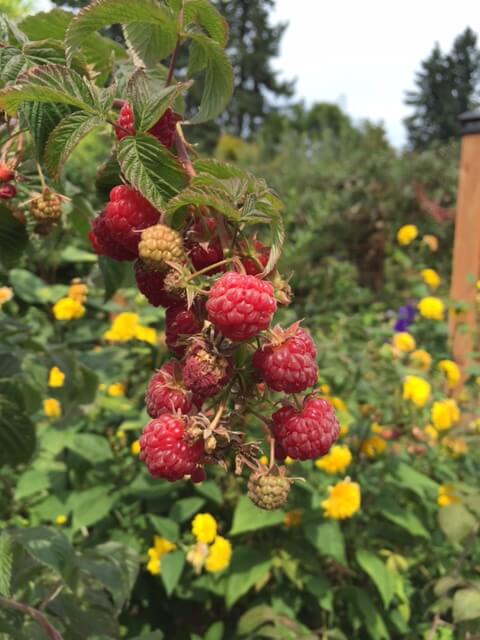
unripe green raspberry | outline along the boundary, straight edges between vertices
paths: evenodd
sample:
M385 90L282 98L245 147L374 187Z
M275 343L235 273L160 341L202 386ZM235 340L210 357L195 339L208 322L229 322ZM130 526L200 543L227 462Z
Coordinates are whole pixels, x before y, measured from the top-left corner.
M183 261L184 255L183 242L181 236L174 230L162 224L157 224L143 230L139 245L139 255L143 262L153 268L159 270L166 270L170 267L168 263L173 263L177 264Z
M257 507L266 510L274 510L283 506L288 498L290 487L290 482L285 477L266 474L255 473L250 476L248 484L248 496Z

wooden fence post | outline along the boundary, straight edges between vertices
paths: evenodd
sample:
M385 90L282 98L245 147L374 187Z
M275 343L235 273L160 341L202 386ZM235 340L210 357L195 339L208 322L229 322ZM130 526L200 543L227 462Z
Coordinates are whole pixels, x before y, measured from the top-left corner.
M476 341L479 331L478 323L480 319L476 310L476 283L480 278L480 111L466 113L461 116L462 128L462 138L457 205L455 221L455 231L451 290L450 294L453 302L461 303L465 308L465 312L460 314L451 313L449 320L449 334L453 357L463 370L472 360L472 354L478 347Z

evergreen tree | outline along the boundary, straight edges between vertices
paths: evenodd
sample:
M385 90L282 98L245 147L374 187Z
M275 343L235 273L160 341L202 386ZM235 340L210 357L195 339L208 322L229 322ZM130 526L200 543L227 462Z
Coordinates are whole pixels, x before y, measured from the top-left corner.
M416 90L407 93L406 104L414 108L413 114L405 120L410 145L415 149L424 149L434 141L444 142L459 136L460 130L459 118L460 114L477 106L480 75L480 52L477 46L477 35L468 27L454 42L452 49L448 54L443 54L437 43L428 58L422 62L421 69L416 75Z

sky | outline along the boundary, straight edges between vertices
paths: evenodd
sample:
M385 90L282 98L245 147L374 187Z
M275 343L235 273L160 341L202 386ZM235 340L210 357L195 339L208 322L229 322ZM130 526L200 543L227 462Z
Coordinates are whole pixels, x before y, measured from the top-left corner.
M391 142L400 148L407 137L401 120L410 113L404 104L405 91L414 88L414 76L421 62L431 51L436 41L445 52L450 48L455 37L468 26L480 34L480 9L478 0L396 0L361 0L277 0L272 22L288 22L289 26L282 41L280 57L273 63L280 75L288 79L296 78L296 97L310 104L316 101L334 102L343 107L355 121L367 118L384 124ZM37 8L48 8L49 0L37 0Z

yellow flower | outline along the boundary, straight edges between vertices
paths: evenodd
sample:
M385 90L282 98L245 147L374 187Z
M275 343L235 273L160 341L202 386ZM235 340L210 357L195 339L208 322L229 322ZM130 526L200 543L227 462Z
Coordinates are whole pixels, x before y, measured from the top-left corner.
M468 453L468 446L463 438L449 438L445 437L442 441L442 445L446 447L455 458Z
M442 360L438 363L438 369L444 373L447 379L448 387L452 388L456 387L459 383L461 379L461 372L459 366L455 362L451 360L446 359Z
M286 528L293 528L297 527L301 524L302 520L302 511L298 509L292 510L285 513L284 519L283 523Z
M209 548L207 544L198 542L188 551L186 558L187 562L192 565L196 574L200 574L208 555Z
M422 349L417 349L410 354L410 360L412 361L413 365L426 372L430 369L432 361L432 357L426 350Z
M387 445L385 440L376 435L374 435L367 439L362 442L361 447L361 452L369 458L373 458L381 454L385 451Z
M374 433L378 435L383 433L384 427L377 422L373 422L370 430Z
M268 465L268 459L266 455L262 455L259 459L259 462L263 465Z
M81 318L85 313L85 307L78 301L68 297L64 297L55 303L52 310L54 317L58 320L62 320L67 321Z
M397 232L397 241L400 245L405 246L410 244L416 238L418 234L418 230L415 225L409 224L410 225L405 225L400 228Z
M425 426L424 431L425 434L430 441L431 444L435 443L438 439L438 431L430 424L429 424Z
M327 396L331 393L331 387L327 384L321 384L319 388L320 393Z
M120 429L115 433L115 437L119 440L120 444L125 445L126 443L126 432Z
M13 295L13 290L9 287L3 286L5 287L0 287L0 307L7 302L8 302L12 299Z
M80 280L76 279L71 282L68 291L68 297L79 302L83 304L87 300L88 289L87 285L83 283Z
M448 506L452 504L459 503L461 500L455 492L454 488L450 485L441 485L438 490L437 504L441 507Z
M50 369L48 382L48 386L53 388L57 388L62 387L64 383L65 375L56 365Z
M434 269L429 268L421 270L421 275L424 282L428 286L432 289L437 289L441 282L441 279L438 273Z
M54 521L56 525L61 526L65 525L67 522L67 516L62 514L57 516L56 517Z
M135 339L139 323L139 317L136 313L124 312L116 316L113 321L110 329L104 333L104 338L109 341L116 342L125 342Z
M192 521L192 532L197 541L197 542L210 543L215 540L217 533L217 523L214 517L208 513L198 513Z
M112 397L123 397L125 394L125 385L120 382L116 382L118 383L110 384L107 388L107 394Z
M43 407L44 413L47 417L51 418L55 418L60 417L62 412L60 404L58 400L53 398L48 398L43 401Z
M441 401L434 402L431 411L431 416L433 425L439 432L450 428L460 420L460 412L457 404L454 399L449 398Z
M340 424L340 426L339 437L343 437L347 435L349 431L349 427L346 425L344 425Z
M287 456L284 461L284 464L289 465L295 464L293 463L296 461L289 456Z
M429 234L425 234L422 239L422 242L427 245L432 252L436 252L438 250L439 244L438 239L436 236Z
M431 387L429 383L421 377L411 375L405 377L403 384L403 400L409 400L418 407L423 407L429 400L431 392Z
M436 297L431 296L427 296L420 300L418 304L418 309L421 316L427 319L438 320L444 320L445 307L442 300Z
M393 345L398 351L403 352L410 352L414 350L416 346L416 342L412 335L407 332L399 332L394 335L392 341Z
M153 575L159 575L161 571L161 557L167 553L175 549L176 545L165 539L158 536L154 536L154 546L148 549L147 553L149 558L146 567L147 571Z
M131 444L130 448L131 454L135 456L138 456L141 450L140 440L136 440Z
M139 325L136 331L135 338L140 341L148 343L156 346L158 339L156 329L148 327Z
M324 510L324 517L331 519L340 520L350 518L360 509L361 501L361 493L359 483L351 482L350 477L328 488L329 497L320 503Z
M337 411L343 412L347 412L348 410L346 405L342 399L338 397L335 396L330 399L330 402Z
M231 543L226 539L221 536L217 536L213 544L209 547L208 554L205 564L205 568L207 572L214 573L224 570L230 563L232 551Z
M324 471L329 474L344 473L346 469L352 461L352 455L347 445L334 445L330 450L328 454L315 461L315 466L319 469Z

